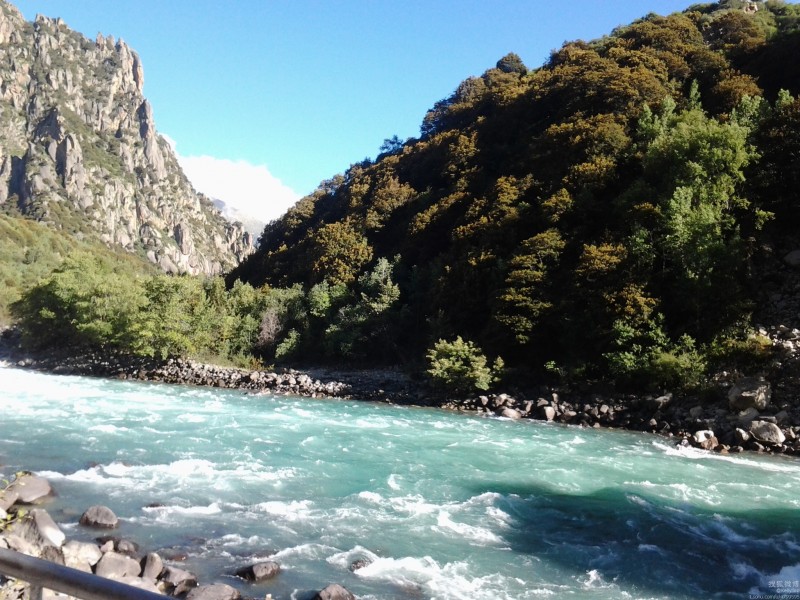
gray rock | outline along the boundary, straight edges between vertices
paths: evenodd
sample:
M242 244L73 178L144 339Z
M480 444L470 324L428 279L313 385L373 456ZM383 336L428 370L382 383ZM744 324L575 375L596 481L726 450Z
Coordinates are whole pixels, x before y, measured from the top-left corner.
M115 542L115 549L117 552L131 556L135 556L138 552L139 549L137 544L129 540L121 539Z
M754 408L760 411L765 409L769 405L771 397L771 387L769 383L760 378L745 377L736 382L729 392L728 396L730 408L737 411L742 411L750 408Z
M161 593L153 581L133 576L127 575L119 578L115 578L115 580L133 587L159 594Z
M349 569L352 573L359 569L363 568L372 564L372 560L368 558L362 558L354 561L350 564Z
M53 490L49 483L46 479L30 474L23 474L13 481L8 487L6 493L17 493L16 503L23 504L35 504L40 503L53 495Z
M740 428L736 428L734 434L736 440L738 445L742 446L749 441L751 437L749 433Z
M522 414L518 410L511 408L505 407L501 412L501 416L507 418L514 420L522 419Z
M668 393L661 396L654 398L647 398L644 400L647 406L652 410L660 410L669 404L670 404L673 398L673 393Z
M800 267L800 248L792 251L785 255L783 259L786 264L792 267L796 268Z
M66 566L86 572L92 572L92 567L97 564L103 555L98 546L94 544L81 542L75 540L71 540L62 547Z
M164 569L163 559L156 553L150 552L142 561L142 579L154 580L160 577Z
M6 547L19 553L36 557L41 554L40 550L35 546L23 538L17 535L12 532L6 531L0 539Z
M694 444L699 447L708 450L712 450L717 447L719 443L712 430L702 430L696 432L693 435Z
M128 556L114 552L107 552L102 557L97 564L95 568L95 574L99 576L114 579L118 579L122 577L129 576L139 577L141 571L141 567L138 561Z
M737 418L740 423L744 425L748 425L760 415L759 411L755 407L750 407L743 411L738 414Z
M80 524L85 526L109 529L117 528L119 522L117 517L112 510L105 506L97 505L89 508L84 512L80 519Z
M689 411L689 416L694 419L700 418L699 417L703 414L703 409L700 405L692 407Z
M556 414L555 408L551 406L545 406L540 409L541 411L541 415L548 421L554 421Z
M257 563L237 570L236 575L248 581L258 582L273 578L279 574L281 569L279 563L272 561L267 561L265 562Z
M13 527L13 533L19 536L37 548L41 550L48 546L59 548L64 544L66 537L64 534L46 511L42 509L33 509Z
M174 567L166 566L162 574L161 581L165 587L165 591L174 596L178 596L198 586L197 576L187 571Z
M341 585L337 584L331 584L320 590L312 600L356 600L354 595Z
M15 504L19 496L18 492L10 488L0 492L0 510L6 511Z
M776 424L764 421L753 421L750 426L750 432L759 442L775 445L781 445L785 440L785 436L781 430Z
M242 597L237 589L225 584L213 584L215 585L200 586L190 591L186 597L186 600L238 600Z

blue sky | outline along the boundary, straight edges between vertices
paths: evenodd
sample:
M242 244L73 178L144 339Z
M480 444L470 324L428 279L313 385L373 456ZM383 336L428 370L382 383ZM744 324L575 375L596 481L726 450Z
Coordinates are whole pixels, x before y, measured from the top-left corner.
M563 41L595 38L650 12L665 14L684 9L692 0L374 0L11 0L30 21L38 14L63 18L67 25L93 39L98 32L123 39L141 56L145 74L144 92L153 106L157 129L174 141L190 178L198 189L236 205L243 194L264 208L265 219L280 215L294 199L312 191L319 182L345 170L351 164L376 155L384 138L417 136L424 114L437 100L447 97L465 77L481 74L509 51L518 53L529 68L538 67Z

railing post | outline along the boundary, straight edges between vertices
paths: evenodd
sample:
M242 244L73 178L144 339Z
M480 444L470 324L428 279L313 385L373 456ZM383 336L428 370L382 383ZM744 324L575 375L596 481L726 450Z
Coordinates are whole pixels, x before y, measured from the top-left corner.
M30 600L42 600L43 593L43 589L39 584L30 583L29 590L29 596Z

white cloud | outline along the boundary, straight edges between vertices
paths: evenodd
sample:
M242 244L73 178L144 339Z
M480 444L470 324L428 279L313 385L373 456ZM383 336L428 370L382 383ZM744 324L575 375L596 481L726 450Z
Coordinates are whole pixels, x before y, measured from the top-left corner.
M222 200L225 204L266 223L282 216L301 196L279 180L263 165L254 165L242 160L235 161L207 156L182 156L176 151L176 155L181 166L196 190L214 199ZM172 148L176 149L175 141L162 134Z

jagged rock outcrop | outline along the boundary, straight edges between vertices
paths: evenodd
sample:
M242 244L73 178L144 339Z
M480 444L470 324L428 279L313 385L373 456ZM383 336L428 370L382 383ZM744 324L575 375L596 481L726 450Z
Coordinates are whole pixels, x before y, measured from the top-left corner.
M144 74L139 56L122 41L100 35L93 42L68 28L62 20L38 16L33 23L26 22L16 7L0 0L0 211L25 215L81 237L97 237L102 241L142 255L168 272L214 274L233 267L252 251L252 237L240 225L227 222L208 198L194 191L168 143L156 131L152 108L143 95Z

